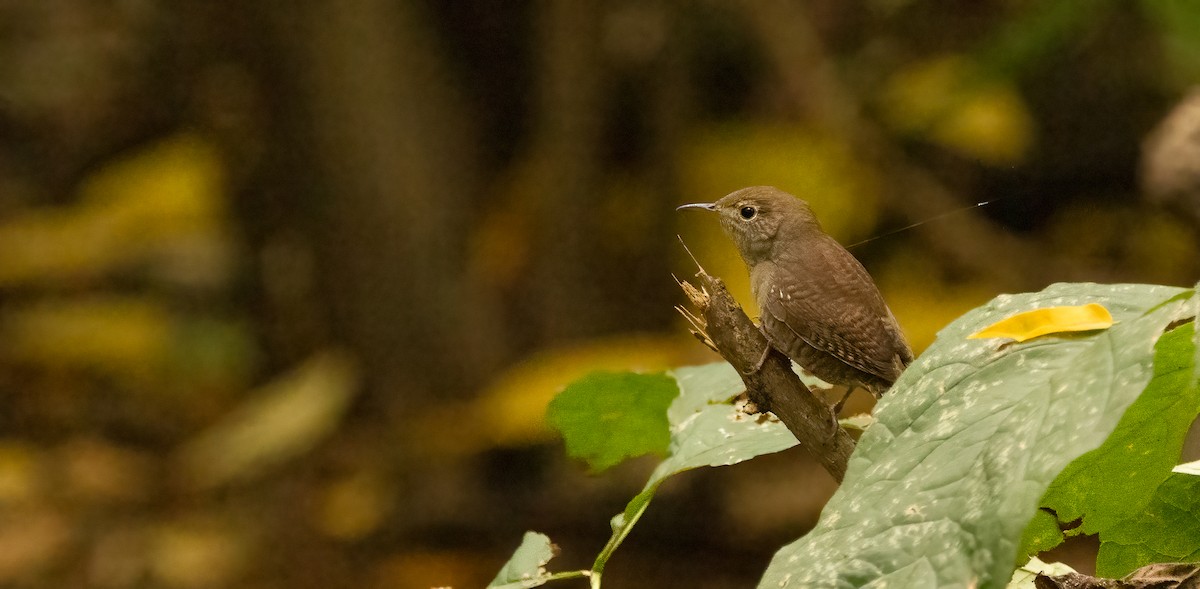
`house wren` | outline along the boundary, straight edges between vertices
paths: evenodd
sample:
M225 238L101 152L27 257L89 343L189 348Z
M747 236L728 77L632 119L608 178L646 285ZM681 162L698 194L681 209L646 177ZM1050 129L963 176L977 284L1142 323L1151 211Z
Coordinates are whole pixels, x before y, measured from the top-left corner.
M736 245L750 272L752 291L761 312L760 327L771 347L779 350L806 370L829 383L849 387L834 409L836 414L853 389L860 386L879 398L895 381L914 357L894 317L867 271L851 254L823 230L806 202L774 187L759 186L738 190L713 203L686 204L678 208L698 208L718 213L722 227Z

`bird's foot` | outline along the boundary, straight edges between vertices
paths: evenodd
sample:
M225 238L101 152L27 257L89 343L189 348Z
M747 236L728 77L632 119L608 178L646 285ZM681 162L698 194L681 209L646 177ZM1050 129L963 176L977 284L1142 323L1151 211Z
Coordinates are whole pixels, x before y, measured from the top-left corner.
M837 433L841 426L839 422L839 416L846 402L853 391L853 387L848 387L846 391L839 401L830 406L830 414L832 422L832 427L830 437L831 440Z
M838 432L841 428L838 415L836 412L830 413L830 426L829 433L827 437L827 441L831 441L835 439Z
M831 406L831 410L835 417L839 415L845 404L851 395L853 391L853 387L848 387L846 391L843 395L840 400Z
M772 348L770 341L761 322L759 322L756 326L766 341L766 344L761 356L752 369L743 373L745 374L754 374L758 372L762 369L770 355Z

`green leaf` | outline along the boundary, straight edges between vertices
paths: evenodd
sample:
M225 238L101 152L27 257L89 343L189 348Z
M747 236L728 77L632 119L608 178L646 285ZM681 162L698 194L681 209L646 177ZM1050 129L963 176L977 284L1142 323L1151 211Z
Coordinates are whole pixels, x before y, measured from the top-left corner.
M695 367L678 368L672 372L681 392L667 411L670 423L670 454L655 470L641 492L631 500L624 511L612 519L613 535L598 557L593 568L593 581L597 579L611 555L629 533L648 506L659 485L668 477L694 468L735 464L760 455L782 451L798 443L789 430L774 418L764 415L746 415L731 402L746 388L736 370L724 362Z
M1023 533L1018 554L1037 554L1050 550L1063 542L1065 537L1059 525L1058 519L1052 514L1039 509L1035 514Z
M647 487L666 477L698 467L732 465L760 455L782 451L799 443L785 426L769 414L748 415L731 403L732 399L743 391L745 387L735 369L727 363L722 362L703 366L679 368L672 372L680 385L680 395L668 411L671 423L670 455L654 472Z
M1141 514L1104 533L1097 561L1097 575L1107 577L1120 577L1150 563L1193 562L1200 561L1200 477L1173 473L1158 489L1151 502Z
M1115 430L1099 447L1083 455L1067 466L1052 483L1040 504L1054 511L1062 522L1082 521L1068 534L1100 534L1102 542L1107 539L1107 533L1143 510L1178 461L1187 432L1200 409L1200 390L1193 384L1193 324L1188 323L1163 335L1155 345L1154 377L1144 391L1122 416Z
M522 542L511 558L501 569L492 582L488 585L488 589L537 587L546 583L551 577L544 567L555 555L555 549L547 535L529 531L524 534Z
M650 374L594 372L571 384L548 405L547 418L549 424L563 434L568 456L586 460L593 472L600 472L630 458L650 453L666 453L670 439L666 410L679 391L673 378L661 373Z
M1058 284L1038 293L1001 296L961 317L941 332L937 341L911 366L876 407L877 422L864 433L851 460L844 483L825 508L814 531L778 551L759 587L909 586L908 580L921 579L922 587L954 586L1003 587L1011 578L1021 537L1049 483L1076 457L1100 445L1151 379L1154 344L1168 323L1194 312L1190 300L1164 303L1183 289L1143 285ZM1014 313L1047 306L1091 304L1102 303L1118 321L1111 329L1094 333L1049 336L1018 344L966 339L968 335Z

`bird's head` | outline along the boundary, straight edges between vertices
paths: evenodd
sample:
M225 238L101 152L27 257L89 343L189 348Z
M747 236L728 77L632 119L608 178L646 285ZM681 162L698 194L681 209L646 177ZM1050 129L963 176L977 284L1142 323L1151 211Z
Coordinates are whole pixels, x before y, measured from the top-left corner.
M821 233L821 227L805 201L774 187L764 186L755 186L736 191L712 203L697 203L682 205L678 209L702 209L718 213L722 227L734 242L747 265L751 267L762 261L772 258L778 243L782 240L800 239L812 232Z

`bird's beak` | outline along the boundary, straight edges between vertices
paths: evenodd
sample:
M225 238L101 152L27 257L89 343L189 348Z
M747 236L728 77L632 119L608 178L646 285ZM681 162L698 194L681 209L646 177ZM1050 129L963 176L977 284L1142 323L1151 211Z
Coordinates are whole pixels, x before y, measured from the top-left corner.
M697 209L701 209L709 211L717 211L716 204L715 202L713 203L697 203L685 204L680 206L675 210L680 210L692 208Z

